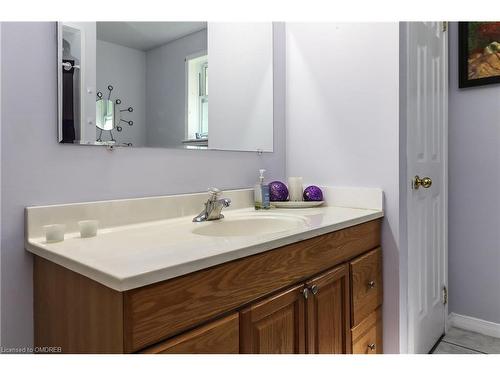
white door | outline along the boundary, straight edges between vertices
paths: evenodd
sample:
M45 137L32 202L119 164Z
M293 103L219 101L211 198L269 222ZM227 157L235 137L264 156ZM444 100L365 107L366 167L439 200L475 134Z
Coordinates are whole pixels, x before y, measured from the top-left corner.
M407 65L407 118L408 232L408 349L409 353L427 353L445 331L446 309L444 293L447 282L447 166L448 76L448 39L445 22L408 22L407 27L408 56ZM421 177L423 185L428 185L430 181L423 178L428 177L433 182L430 187L421 186L416 187L411 182L415 175Z

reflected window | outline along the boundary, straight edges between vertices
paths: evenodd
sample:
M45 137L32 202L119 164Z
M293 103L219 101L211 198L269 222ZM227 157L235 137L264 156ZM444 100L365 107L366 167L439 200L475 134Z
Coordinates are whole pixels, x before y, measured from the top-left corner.
M208 62L205 62L202 66L200 74L200 94L199 98L200 104L200 122L199 126L200 134L204 137L208 137ZM208 56L204 56L206 60Z
M187 117L186 136L187 140L208 140L208 55L204 52L203 54L191 55L186 58L187 77Z

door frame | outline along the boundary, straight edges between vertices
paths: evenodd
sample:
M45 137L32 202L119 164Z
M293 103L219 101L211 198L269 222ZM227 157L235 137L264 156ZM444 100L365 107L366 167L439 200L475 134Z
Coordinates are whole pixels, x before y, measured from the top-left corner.
M408 219L411 213L408 209L412 194L411 180L414 175L408 164L409 162L407 153L409 142L407 129L408 107L408 80L409 50L410 46L409 35L410 22L399 22L399 29L400 38L399 43L400 58L399 65L399 87L400 128L399 137L400 144L399 159L399 187L400 195L399 199L400 209L400 257L399 261L400 277L400 292L399 299L400 315L399 334L400 353L409 353L409 348L413 347L409 333L410 321L409 300L411 285L409 275L414 266L409 264ZM449 117L448 113L449 83L448 79L445 104L445 125L443 141L443 154L444 174L443 178L444 190L443 194L444 206L444 229L445 233L444 242L444 277L449 296L448 271L448 135ZM446 21L446 65L446 76L449 76L449 25ZM448 311L449 303L445 304L444 331L448 331Z

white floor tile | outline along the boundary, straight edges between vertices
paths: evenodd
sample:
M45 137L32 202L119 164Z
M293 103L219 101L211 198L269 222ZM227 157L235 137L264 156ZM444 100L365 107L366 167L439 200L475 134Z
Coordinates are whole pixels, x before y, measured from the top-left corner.
M443 339L444 342L457 345L481 352L491 354L500 354L500 339L489 336L484 335L477 333L464 330L453 327L448 332Z
M481 353L459 346L442 341L439 344L432 354L481 354Z

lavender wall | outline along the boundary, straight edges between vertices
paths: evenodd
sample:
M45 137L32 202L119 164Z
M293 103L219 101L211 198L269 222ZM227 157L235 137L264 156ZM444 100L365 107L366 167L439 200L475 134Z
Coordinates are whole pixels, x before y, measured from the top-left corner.
M399 24L395 23L287 23L287 100L286 104L287 144L287 174L303 176L306 182L325 185L378 187L384 190L384 205L385 215L382 231L382 244L384 252L384 304L383 308L384 328L384 352L391 353L399 352L399 144L399 49ZM370 48L369 59L370 69L366 69L367 46L376 46L375 50Z
M32 257L23 249L24 233L23 210L25 206L35 205L204 191L210 185L224 189L254 186L257 170L262 167L267 168L269 178L283 179L285 170L285 149L284 126L285 88L284 45L278 45L275 56L274 131L274 153L261 156L253 153L130 148L118 149L112 152L100 147L61 145L56 143L56 24L46 23L2 23L1 63L2 101L1 156L2 160L1 179L2 219L1 238L1 343L7 347L31 345L33 340L32 309Z
M458 89L458 24L453 22L450 26L450 80L449 103L449 301L449 311L490 321L500 323L500 300L498 291L500 286L500 201L498 196L500 191L500 85L479 86L474 88Z

